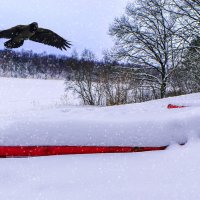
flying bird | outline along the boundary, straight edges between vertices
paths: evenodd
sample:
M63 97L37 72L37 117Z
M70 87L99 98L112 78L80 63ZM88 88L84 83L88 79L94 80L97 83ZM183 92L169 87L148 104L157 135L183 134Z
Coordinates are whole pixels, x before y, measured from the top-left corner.
M34 22L28 25L18 25L9 29L0 31L0 38L2 38L11 39L4 43L4 46L8 48L17 48L23 45L24 41L26 40L30 40L36 42L43 43L43 44L52 46L57 48L61 50L67 50L67 48L70 48L70 42L66 40L51 30L38 27L38 23Z

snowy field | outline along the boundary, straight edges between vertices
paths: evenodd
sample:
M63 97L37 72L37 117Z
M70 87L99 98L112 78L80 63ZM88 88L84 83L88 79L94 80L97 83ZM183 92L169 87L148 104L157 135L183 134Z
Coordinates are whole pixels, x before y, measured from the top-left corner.
M199 187L200 179L200 142L199 138L200 132L200 94L194 94L143 103L109 107L78 106L79 100L70 94L64 99L64 81L17 79L0 78L0 145L101 145L125 145L150 146L171 145L167 150L163 151L138 153L116 154L74 155L31 158L0 159L0 199L7 200L14 199L27 200L112 200L170 200L189 200L200 199ZM189 106L182 109L166 109L168 103ZM186 142L184 146L177 145Z

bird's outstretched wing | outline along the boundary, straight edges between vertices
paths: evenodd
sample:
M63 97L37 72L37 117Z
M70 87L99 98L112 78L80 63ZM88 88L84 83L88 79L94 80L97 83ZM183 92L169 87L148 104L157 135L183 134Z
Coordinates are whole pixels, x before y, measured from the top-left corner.
M60 49L63 50L63 49L66 50L66 48L70 48L70 42L66 40L54 32L48 29L38 28L37 32L31 37L29 39L33 41L41 43L55 47Z
M9 29L0 31L0 38L5 38L9 39L14 37L18 35L21 31L22 29L23 31L24 26L23 25L20 25L13 27Z

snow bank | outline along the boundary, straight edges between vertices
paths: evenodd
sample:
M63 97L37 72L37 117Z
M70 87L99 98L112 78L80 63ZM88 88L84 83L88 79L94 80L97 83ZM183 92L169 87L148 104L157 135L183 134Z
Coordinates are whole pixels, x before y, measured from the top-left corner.
M64 85L62 81L29 80L3 79L4 83L3 90L8 91L9 81L13 82L9 88L10 96L1 100L0 137L0 145L92 145L117 145L121 146L125 145L134 146L157 146L168 145L172 143L183 143L195 135L200 135L200 94L193 94L184 96L153 101L137 104L133 104L118 106L106 107L74 106L68 106L56 103L64 94ZM176 109L168 110L167 107L169 103L188 106L182 109ZM40 103L36 106L30 107L30 99L35 99L36 97ZM21 105L15 109L14 102L11 110L9 106L11 101L16 102L16 106ZM23 101L28 97L29 101ZM17 90L21 92L19 96L18 94ZM16 83L21 81L20 85Z

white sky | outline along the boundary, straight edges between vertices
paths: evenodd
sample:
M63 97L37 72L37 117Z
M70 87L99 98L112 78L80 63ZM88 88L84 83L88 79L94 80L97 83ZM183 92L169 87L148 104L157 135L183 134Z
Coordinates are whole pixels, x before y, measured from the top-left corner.
M28 24L35 21L42 27L51 29L68 40L72 42L73 46L71 50L76 49L80 53L85 47L91 50L99 57L101 57L102 50L111 48L113 44L112 39L108 34L108 30L109 26L113 21L115 17L121 16L124 12L128 0L18 0L1 0L0 13L0 28L1 30L9 28L18 24ZM22 49L28 50L32 50L35 52L43 52L59 54L65 54L69 55L72 51L63 52L52 47L28 41L26 41ZM4 49L3 43L6 41L1 39L0 44L0 49Z

